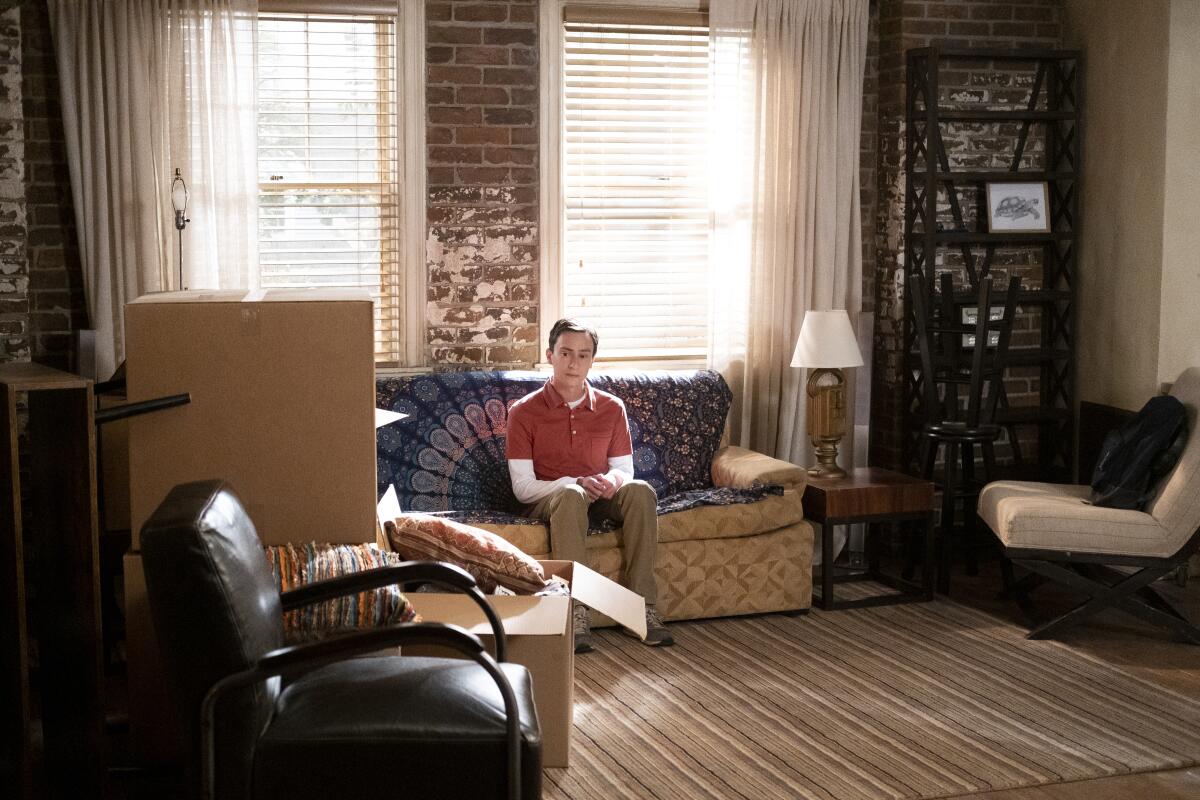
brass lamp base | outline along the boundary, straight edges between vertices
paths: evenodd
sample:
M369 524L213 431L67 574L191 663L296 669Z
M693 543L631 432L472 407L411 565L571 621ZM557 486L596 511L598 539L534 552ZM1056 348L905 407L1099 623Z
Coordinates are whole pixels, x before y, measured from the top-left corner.
M837 446L842 437L832 438L812 439L818 464L806 471L811 477L828 478L841 478L847 475L846 471L837 464L838 451Z
M808 469L808 474L813 477L830 478L846 477L847 472L837 465L838 444L844 435L846 422L845 409L845 377L840 369L821 368L812 370L807 382L806 391L808 396L807 415L808 432L815 450L817 465ZM832 383L822 381L832 379Z

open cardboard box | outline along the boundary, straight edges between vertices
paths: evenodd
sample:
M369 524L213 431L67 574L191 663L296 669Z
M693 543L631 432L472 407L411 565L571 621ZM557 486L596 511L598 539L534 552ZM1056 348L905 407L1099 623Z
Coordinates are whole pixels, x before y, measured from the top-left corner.
M547 576L556 575L567 581L571 588L571 597L490 595L488 599L504 626L509 661L526 666L531 674L543 745L543 765L549 767L568 767L573 723L573 635L570 602L573 598L645 638L645 599L577 562L548 560L541 562ZM407 596L417 612L427 621L455 624L480 637L494 654L490 625L479 608L466 594L411 592ZM377 508L380 525L402 514L393 488L389 488ZM447 651L437 651L436 655L448 655ZM421 653L435 653L422 648Z

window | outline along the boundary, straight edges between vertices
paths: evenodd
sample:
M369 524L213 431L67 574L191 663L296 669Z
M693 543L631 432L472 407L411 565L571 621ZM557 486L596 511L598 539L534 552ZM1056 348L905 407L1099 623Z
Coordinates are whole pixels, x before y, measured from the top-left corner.
M404 120L399 98L410 96L397 87L402 74L397 9L393 3L391 14L261 13L258 24L257 86L260 284L264 287L354 287L367 289L375 303L375 346L377 363L399 364L412 357L404 319L411 310L410 296L420 283L411 267L413 230L418 246L423 240L419 227L406 224Z
M562 44L560 146L561 226L557 257L560 270L561 314L584 319L602 333L601 358L629 360L702 359L707 354L709 309L708 108L708 27L701 14L567 6L561 22Z

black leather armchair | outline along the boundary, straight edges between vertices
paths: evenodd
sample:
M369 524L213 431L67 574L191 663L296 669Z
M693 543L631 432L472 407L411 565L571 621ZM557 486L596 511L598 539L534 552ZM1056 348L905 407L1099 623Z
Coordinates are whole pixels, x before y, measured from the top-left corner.
M493 661L478 638L454 626L426 623L396 625L284 648L282 610L381 585L430 582L468 592L486 609L496 629L497 655L503 661L503 630L470 575L453 565L416 562L359 573L279 594L253 524L235 494L219 480L177 485L143 527L141 542L149 602L172 694L186 729L189 788L206 798L388 797L529 799L541 797L541 744L529 673L521 666ZM358 657L386 647L433 644L455 649L472 660L407 656Z

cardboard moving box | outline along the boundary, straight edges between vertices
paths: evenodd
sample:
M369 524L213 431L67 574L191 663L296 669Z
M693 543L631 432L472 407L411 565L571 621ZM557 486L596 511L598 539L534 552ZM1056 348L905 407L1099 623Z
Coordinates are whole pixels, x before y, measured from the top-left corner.
M487 598L499 617L505 629L508 661L523 665L530 671L543 742L543 767L568 767L573 723L573 668L574 646L570 600L576 600L645 638L645 599L576 561L540 561L547 576L556 575L568 582L572 595L540 596L491 595ZM407 597L424 620L457 625L480 637L494 654L491 627L482 611L470 597L459 593L408 592ZM394 520L401 510L391 487L377 507L380 522ZM421 648L421 654L450 655L447 651Z
M242 500L265 545L310 541L357 543L372 529L376 490L374 337L372 301L365 290L273 290L249 292L178 292L144 295L125 307L128 400L132 402L189 392L191 403L131 420L129 442L133 550L138 551L141 526L174 485L191 480L218 478L228 480Z
M143 764L175 761L180 747L170 713L141 574L140 535L142 525L175 484L213 478L228 480L244 504L264 544L317 541L353 544L372 540L376 494L374 334L372 301L365 290L299 290L223 292L189 291L145 295L125 306L127 401L133 402L182 393L190 393L190 404L130 419L128 436L132 551L126 559L127 646L130 681L131 747Z
M525 666L531 674L543 745L543 767L568 767L573 723L573 669L574 643L570 605L573 598L645 637L645 607L643 598L577 562L561 561L541 561L547 576L556 575L570 582L572 596L487 596L505 629L508 661ZM413 592L406 595L425 621L458 625L480 637L494 654L494 644L490 625L475 602L464 594Z

